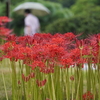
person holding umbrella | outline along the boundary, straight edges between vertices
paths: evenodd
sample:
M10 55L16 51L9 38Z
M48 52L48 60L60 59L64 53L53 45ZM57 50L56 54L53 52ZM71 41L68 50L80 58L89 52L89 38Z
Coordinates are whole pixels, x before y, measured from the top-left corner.
M39 32L40 28L40 24L38 18L35 16L31 14L31 10L29 9L25 9L25 21L24 19L25 26L24 31L24 35L29 35L30 36L34 35L34 34Z
M50 10L40 3L36 2L27 2L23 3L16 7L13 11L19 14L23 15L24 13L25 17L25 21L24 19L25 24L24 33L25 31L24 35L30 35L31 36L38 32L40 28L40 24L38 18L35 16L44 16L50 14Z

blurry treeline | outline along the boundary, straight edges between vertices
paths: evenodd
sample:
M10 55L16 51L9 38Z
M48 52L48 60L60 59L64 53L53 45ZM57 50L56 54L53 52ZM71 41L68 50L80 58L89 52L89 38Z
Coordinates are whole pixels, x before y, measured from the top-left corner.
M100 0L10 0L10 5L11 3L10 10L10 15L13 19L14 20L10 23L10 27L14 29L14 32L18 35L23 35L24 21L24 16L20 16L13 12L12 11L15 7L24 2L27 2L32 1L41 3L48 8L51 12L51 14L46 16L40 17L39 18L41 25L41 30L42 34L44 32L53 34L56 33L62 33L62 34L66 32L74 32L75 34L82 33L83 33L82 37L80 38L84 38L88 36L88 34L95 34L100 32ZM8 0L0 0L0 16L5 15L6 15L5 2Z

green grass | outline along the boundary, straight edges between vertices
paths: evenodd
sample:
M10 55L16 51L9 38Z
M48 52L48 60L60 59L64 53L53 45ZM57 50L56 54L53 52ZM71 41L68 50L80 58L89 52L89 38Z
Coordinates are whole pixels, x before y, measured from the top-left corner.
M4 74L5 82L6 87L7 89L7 93L9 97L11 98L11 83L10 72L5 71L7 72L5 72L2 70ZM0 100L6 100L5 96L6 98L6 96L3 82L1 68L0 70ZM8 70L8 69L7 68L7 70ZM11 100L12 99L10 99L10 100Z
M4 82L2 77L2 73L3 73L5 81L6 89L7 89L7 93L9 100L11 100L11 93L12 95L11 90L11 71L9 70L9 66L11 65L9 65L7 60L5 59L2 64L1 66L0 64L0 100L6 100L6 96L4 86Z
M12 84L11 79L11 73L12 75L11 69L10 60L9 59L5 59L1 62L0 63L0 100L6 100L8 99L6 99L5 88L4 89L4 84L2 76L2 71L5 79L5 83L7 90L7 94L9 99L8 100L9 100L13 100L11 99L12 97L12 92L11 94L12 90L12 86L11 82ZM20 63L16 62L16 66L19 66L19 64ZM18 73L18 68L17 71Z
M12 92L11 94L12 90L12 86L11 82L12 84L11 79L11 75L10 62L8 59L5 59L5 61L4 59L2 63L0 63L1 64L0 67L0 100L7 100L5 92L4 83L2 76L2 71L5 79L5 83L7 91L7 94L9 99L8 100L11 100L12 100ZM85 72L87 71L84 71L84 75L83 73L84 79L83 83L84 89L84 93L86 90L86 73ZM69 68L70 76L72 76L75 69L71 68L70 70ZM16 66L19 66L18 63L19 62L16 62ZM17 71L20 71L18 69L17 67ZM74 93L76 92L75 90Z

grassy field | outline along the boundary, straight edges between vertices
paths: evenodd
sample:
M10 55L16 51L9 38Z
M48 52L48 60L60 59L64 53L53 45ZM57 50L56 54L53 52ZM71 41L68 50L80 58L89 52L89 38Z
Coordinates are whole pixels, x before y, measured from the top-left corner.
M12 74L11 69L11 65L9 59L5 59L1 62L0 63L0 100L7 100L6 97L6 95L4 85L3 77L4 75L5 84L7 92L8 98L8 100L12 100L11 97L12 99L11 95L12 95L11 91L12 93L12 88L11 75ZM19 66L19 64L20 63L16 62L16 66ZM18 68L17 71L18 73Z
M5 60L4 59L2 63L0 63L1 64L0 67L0 100L7 100L6 97L6 95L4 85L4 81L5 79L5 84L7 92L8 100L12 100L12 86L11 82L12 84L11 79L11 73L12 73L10 68L11 66L10 65L10 61L6 59ZM86 90L86 80L85 80L84 79L83 85L84 89L84 93ZM85 77L83 78L86 79L86 74L85 71L83 75ZM73 70L70 70L70 74L72 71ZM16 64L18 66L19 66L17 62ZM4 75L4 79L3 81L3 77ZM18 70L17 69L17 71L18 71Z
M6 96L4 86L3 82L4 84L2 76L2 70L4 75L5 80L5 84L7 89L7 93L9 97L11 97L11 82L10 71L9 73L8 69L3 69L5 70L1 69L0 70L0 100L6 100ZM10 100L11 100L12 99L10 99Z
M7 89L7 93L9 100L11 100L11 93L12 95L11 90L11 70L9 68L10 65L9 65L7 60L4 60L2 64L0 66L0 100L6 100L6 95L5 91L3 78L2 75L4 76L6 89Z

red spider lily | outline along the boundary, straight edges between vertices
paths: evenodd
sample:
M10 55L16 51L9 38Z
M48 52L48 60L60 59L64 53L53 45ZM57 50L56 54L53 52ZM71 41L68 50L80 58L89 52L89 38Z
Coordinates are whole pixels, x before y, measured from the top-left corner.
M66 39L71 41L76 38L76 34L75 36L72 32L67 32L69 33L65 33L64 35Z
M84 93L82 97L83 97L83 100L93 100L94 98L93 94L89 91L85 93Z
M70 76L70 80L73 81L74 81L75 77L74 79L74 76Z
M100 47L100 33L92 36L91 35L89 39L88 37L88 41L90 42L89 48L91 49L90 53L91 51L91 56L93 63L99 63L100 61L100 59L98 55L99 55Z
M17 44L21 44L23 47L28 46L32 46L34 43L34 39L32 37L28 36L19 36L21 37L16 37L16 39L15 39Z
M50 57L51 58L55 58L60 59L58 58L64 55L64 48L62 47L60 47L55 44L53 45L48 45L47 47L49 51Z
M0 27L1 25L0 30L0 38L4 40L5 40L5 37L9 35L9 34L13 31L9 29L4 27L6 23L11 21L11 19L7 18L9 17L3 16L1 17L0 18Z
M91 38L96 38L96 40L98 44L96 44L100 46L100 33L99 33L95 35Z
M12 59L13 56L17 61L19 59L24 61L24 63L29 64L32 60L31 61L32 57L32 54L31 56L32 52L32 49L27 47L23 47L20 45L16 45L14 49L12 51L8 52L8 57L9 55Z
M69 33L61 34L57 33L52 37L56 38L59 37L57 38L62 38L67 41L71 41L75 39L76 37L78 37L71 32L67 32Z
M58 46L62 46L63 43L64 45L64 39L60 37L54 37L56 38L52 38L51 42L52 40L52 44L58 44Z
M4 50L5 53L11 50L15 47L16 47L16 43L14 42L6 42L5 44L1 46L3 52Z
M18 83L20 86L21 83L19 79Z
M45 35L46 34L40 35L36 34L35 37L37 36L37 40L33 37L26 36L24 37L16 37L15 35L11 35L7 37L7 40L10 41L6 47L6 43L3 47L3 51L7 52L8 51L9 51L6 56L7 57L11 59L13 59L17 61L19 59L23 60L25 64L27 64L33 66L32 68L34 69L37 63L35 64L33 63L32 65L32 62L37 61L43 61L43 63L44 63L49 60L50 61L54 63L55 61L55 64L63 59L63 65L64 63L64 59L68 59L67 60L71 57L71 59L75 59L80 57L79 52L75 52L76 50L71 51L71 49L69 50L70 54L70 56L69 55L69 53L66 54L66 49L65 49L66 47L62 44L64 44L66 40L62 40L64 39L64 36L62 35L58 35L58 39L57 41L54 34L54 37L53 37L50 35ZM15 45L13 44L11 47L10 43L16 43L15 44ZM71 65L71 62L68 62L68 65ZM49 36L49 40L48 38L47 40L47 36ZM65 56L65 53L67 58L63 57ZM74 55L76 53L79 55ZM46 38L43 38L44 35ZM38 40L40 41L42 42L38 42ZM44 40L46 41L44 44ZM40 36L41 38L38 37ZM11 42L14 41L16 42ZM28 41L28 46L27 44Z
M54 35L53 38L54 39L55 39L54 45L56 41L56 44L63 47L67 50L69 49L68 46L72 45L73 40L75 40L76 36L72 33L58 34L58 33ZM71 35L69 34L72 34L72 38L70 40ZM66 35L67 35L67 36L66 37ZM57 42L58 42L58 43L57 44Z
M22 75L22 79L26 82L28 82L30 79L35 77L35 73L30 73L30 75L26 76L23 74Z
M15 34L11 34L6 37L6 41L11 42L16 42L17 37L18 38Z
M0 27L0 36L5 36L9 35L12 31L12 30L2 27Z
M47 74L54 73L54 68L50 68L46 67L47 68L42 68L41 67L40 72Z
M76 40L76 46L80 48L81 49L83 49L84 44L84 40Z
M76 48L72 50L71 51L70 56L73 60L74 62L78 62L80 60L81 54L81 50L77 48Z
M36 77L35 76L35 73L31 73L30 76L32 78Z
M22 52L21 50L25 49L23 47L17 46L13 49L14 50L9 51L6 56L8 58L10 58L10 60L14 60L17 61L18 59L23 60L24 60L23 50Z
M33 52L33 56L32 54L33 59L40 61L42 61L43 59L43 61L47 59L49 59L49 53L48 48L47 48L44 46L38 45L36 45L32 47Z
M9 60L13 60L17 61L19 59L23 60L24 58L23 52L24 48L22 47L20 46L22 45L18 45L14 42L8 42L3 45L2 46L2 50L4 54L5 57L11 59Z
M67 46L65 45L72 42L68 42L68 40L66 40L64 35L58 34L57 36L57 34L53 36L50 34L37 34L39 33L36 34L32 37L28 36L20 37L17 38L17 42L24 45L25 47L25 45L28 46L32 45L30 46L38 45L42 45L42 46L46 44L53 44L51 45L55 44L63 46ZM57 38L57 39L56 40L56 38ZM62 41L62 42L61 43L61 41Z
M36 82L39 87L41 87L45 85L47 81L46 79L45 79L41 81L37 80Z
M52 100L48 98L47 98L46 100Z
M27 82L30 80L30 77L23 77L23 79L26 83Z
M30 66L32 67L32 71L33 70L37 67L41 68L45 67L45 64L41 61L34 61Z
M13 20L5 16L1 16L0 19L0 23L3 24L1 23L6 23L11 21Z
M82 50L82 55L91 55L93 50L94 49L90 46L88 45L85 45Z
M46 44L47 42L51 42L50 41L53 36L50 34L37 34L39 33L35 34L33 38L40 44Z
M83 46L83 49L77 48L79 47L74 44L70 42L75 38L77 38L71 33L67 33L73 35L70 37L70 41L68 38L68 43L66 38L67 32L65 35L57 34L56 34L53 36L49 34L50 35L44 34L36 34L35 36L31 37L30 36L18 37L14 35L11 35L7 37L8 43L5 43L2 47L4 48L2 49L5 53L7 58L9 58L16 61L19 59L23 60L25 64L30 65L32 68L33 70L36 66L40 66L40 68L44 68L42 67L45 66L46 61L48 61L55 65L57 64L59 65L63 65L69 67L71 65L77 64L78 63L82 64L86 62L85 56L84 58L83 56L85 55L90 56L91 54L91 46L85 42L83 42L79 40L76 41L78 41L77 44L80 44L78 45ZM52 73L53 71L52 69L52 71L48 69L42 70L45 73ZM69 42L70 44L73 47L69 47ZM94 50L96 51L96 49L94 46ZM96 53L93 54L96 55ZM47 65L50 66L50 64ZM89 45L89 49L88 47ZM13 42L14 41L16 42ZM65 45L66 44L68 45ZM37 63L34 63L35 62Z
M80 58L81 52L82 51L78 48L74 48L76 49L72 49L70 52L70 55L73 59L78 58Z
M30 46L31 47L35 45L43 45L48 43L46 42L51 42L49 40L51 39L52 35L50 34L37 34L39 33L35 34L34 36L25 36L17 37L16 41L18 42L16 43L22 44L24 46Z
M64 65L64 68L69 68L72 64L73 66L73 59L69 58L65 58L67 59L61 59L61 64Z

